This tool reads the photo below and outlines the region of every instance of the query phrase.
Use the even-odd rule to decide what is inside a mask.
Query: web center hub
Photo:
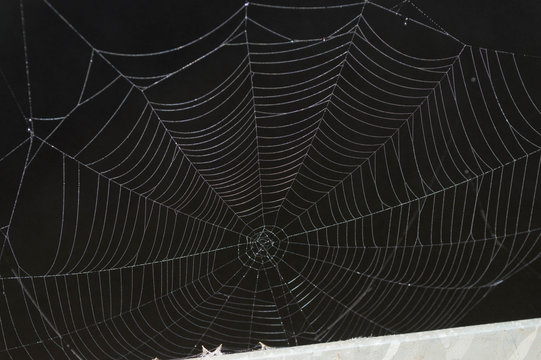
[[[287,246],[287,236],[283,230],[275,226],[262,226],[252,230],[247,234],[241,236],[238,247],[239,257],[245,265],[253,268],[262,269],[276,266],[282,259]]]

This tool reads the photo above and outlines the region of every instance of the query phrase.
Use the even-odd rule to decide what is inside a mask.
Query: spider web
[[[284,346],[449,327],[456,323],[494,287],[540,257],[541,221],[539,185],[541,134],[539,86],[533,79],[541,64],[538,58],[471,46],[456,39],[409,1],[387,5],[370,2],[309,6],[290,2],[246,3],[199,38],[167,50],[144,53],[115,52],[98,48],[48,0],[38,10],[70,46],[54,43],[77,69],[65,79],[43,85],[32,79],[40,65],[32,60],[32,38],[22,0],[17,8],[23,51],[12,60],[25,75],[19,83],[2,70],[4,114],[10,123],[2,124],[5,139],[0,161],[3,181],[0,320],[2,357],[13,359],[135,359],[187,357],[222,343],[226,352],[255,349],[259,341],[271,346]],[[63,100],[38,101],[60,87]],[[46,57],[59,55],[45,47]]]

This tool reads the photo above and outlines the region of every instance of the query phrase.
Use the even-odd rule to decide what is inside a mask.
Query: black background
[[[108,51],[131,53],[144,53],[171,48],[195,39],[213,28],[243,5],[243,1],[205,1],[201,2],[153,1],[65,1],[51,1],[54,6],[95,48]],[[534,1],[434,1],[420,0],[413,2],[430,18],[462,42],[475,46],[523,54],[541,56],[541,27],[540,23],[541,3]],[[75,84],[72,78],[86,69],[89,51],[74,32],[56,30],[65,26],[45,4],[39,1],[24,1],[25,30],[28,42],[29,64],[33,95],[32,104],[34,113],[52,115],[65,113],[75,96],[79,83]],[[0,65],[4,78],[0,80],[0,103],[2,107],[0,155],[5,154],[27,136],[27,124],[20,111],[29,116],[21,22],[20,5],[18,1],[7,0],[0,5]],[[541,260],[537,259],[521,271],[494,288],[455,325],[458,326],[541,317]],[[15,164],[6,164],[2,170],[2,203],[9,203],[18,184],[17,177],[7,178],[21,170]],[[309,32],[321,25],[318,19],[304,18],[294,25]],[[9,254],[3,251],[2,276],[9,276]],[[46,206],[38,203],[34,209],[35,213],[46,213]],[[205,88],[205,75],[212,82],[212,74],[203,74],[198,80]],[[38,250],[30,253],[38,264],[42,258]],[[50,73],[54,73],[54,86],[50,86]],[[9,211],[4,211],[3,219],[9,216]],[[45,172],[48,163],[42,163],[42,167]],[[40,196],[31,193],[30,197]],[[311,2],[316,5],[322,2]]]

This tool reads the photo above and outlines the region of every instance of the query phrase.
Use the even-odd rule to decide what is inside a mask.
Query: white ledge
[[[541,360],[541,319],[534,319],[422,332],[408,334],[356,339],[320,344],[255,351],[211,357],[216,360],[286,360],[301,359],[334,360],[368,360],[435,359],[439,360],[464,359],[478,360],[482,359],[499,360]]]

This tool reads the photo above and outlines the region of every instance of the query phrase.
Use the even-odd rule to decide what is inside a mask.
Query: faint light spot
[[[473,75],[470,79],[471,82],[473,83],[477,81],[476,77],[473,77]]]

